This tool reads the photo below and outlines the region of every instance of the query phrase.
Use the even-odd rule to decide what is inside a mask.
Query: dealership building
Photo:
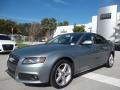
[[[96,33],[101,35],[107,39],[112,41],[119,40],[120,40],[120,12],[118,12],[117,8],[119,7],[116,5],[113,5],[109,6],[103,7],[98,10],[98,15],[94,16],[92,16],[92,18],[91,22],[90,22],[86,24],[78,24],[75,26],[79,26],[84,25],[85,27],[85,31],[88,32]],[[73,31],[74,25],[70,25],[66,26],[58,26],[56,30],[55,31],[54,36],[55,36],[66,33],[72,33]]]

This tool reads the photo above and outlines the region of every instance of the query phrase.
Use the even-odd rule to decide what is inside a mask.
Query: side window
[[[96,35],[94,39],[94,43],[97,44],[105,44],[107,42],[106,39],[105,40],[102,36]]]
[[[81,36],[82,35],[77,34],[79,35],[74,35],[71,40],[72,43],[77,43]]]
[[[93,40],[93,35],[89,34],[87,34],[82,38],[81,43],[87,40]]]

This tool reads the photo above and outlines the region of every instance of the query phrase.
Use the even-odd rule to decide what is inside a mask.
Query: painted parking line
[[[115,86],[120,87],[120,79],[115,78],[107,76],[94,73],[89,73],[81,76],[83,77],[94,80],[104,83]]]

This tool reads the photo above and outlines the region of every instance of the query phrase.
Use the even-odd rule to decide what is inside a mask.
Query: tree
[[[67,21],[63,21],[63,25],[65,26],[69,25],[69,22]]]
[[[0,19],[0,33],[5,34],[11,34],[12,32],[12,27],[13,29],[16,34],[17,30],[17,26],[16,22],[9,20]]]
[[[42,30],[46,31],[45,32],[47,37],[46,40],[48,40],[48,38],[51,38],[55,29],[56,29],[57,23],[56,24],[56,19],[52,18],[44,18],[41,22],[41,26]]]
[[[31,38],[30,42],[31,41],[33,41],[33,40],[37,41],[41,40],[41,28],[39,23],[32,23],[30,28],[29,31],[29,35]]]
[[[84,25],[78,26],[74,25],[73,31],[76,32],[84,32],[85,30],[85,26]]]
[[[58,26],[65,26],[69,25],[69,22],[67,21],[62,21],[64,22],[60,22],[59,21]]]
[[[31,27],[31,23],[19,23],[17,26],[18,30],[17,34],[21,34],[27,36],[29,35],[30,27]]]

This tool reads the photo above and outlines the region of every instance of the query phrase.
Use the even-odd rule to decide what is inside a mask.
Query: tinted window
[[[11,40],[9,37],[4,35],[0,35],[0,40]]]
[[[71,43],[77,43],[80,38],[81,38],[82,34],[78,34],[74,35],[71,39]]]
[[[103,44],[107,42],[106,39],[101,36],[97,35],[96,35],[94,39],[94,43],[97,44]]]
[[[83,34],[63,34],[65,35],[60,35],[56,37],[49,41],[48,40],[48,44],[68,44],[75,43],[76,45],[77,42]]]
[[[92,40],[93,36],[92,34],[87,34],[82,38],[81,43],[87,40]]]

